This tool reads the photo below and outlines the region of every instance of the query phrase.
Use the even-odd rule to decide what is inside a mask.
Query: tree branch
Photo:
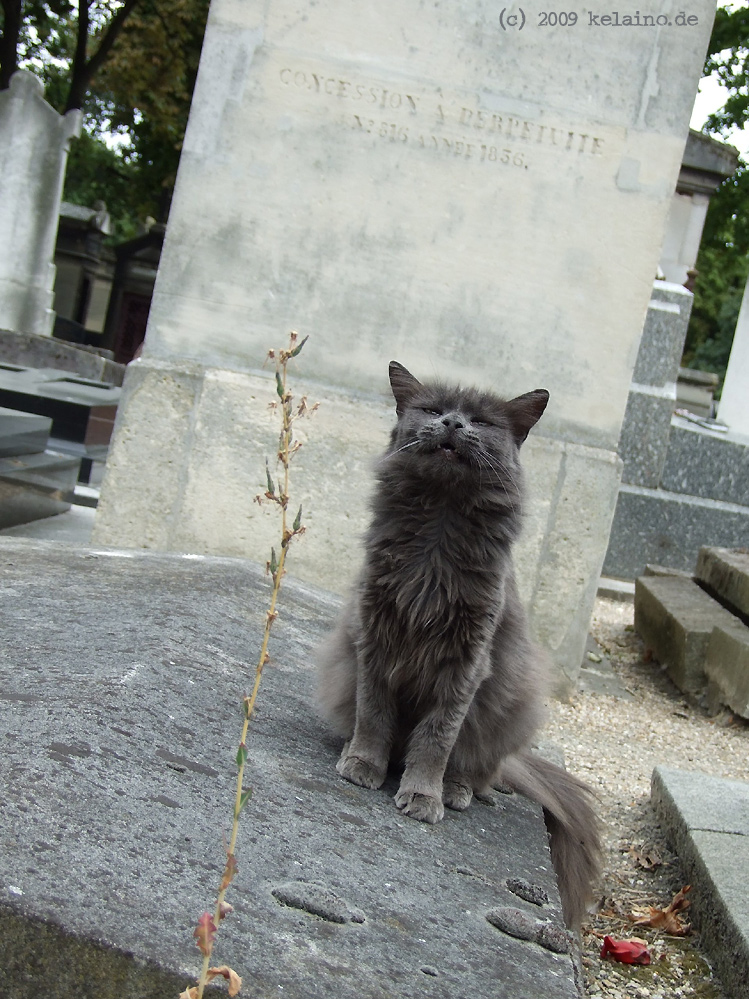
[[[3,31],[0,37],[0,91],[9,87],[11,77],[18,67],[18,47],[22,17],[22,0],[2,0],[1,5],[4,16]]]
[[[79,0],[79,18],[77,43],[73,66],[73,72],[65,111],[81,107],[92,79],[105,61],[125,22],[129,15],[140,0],[126,0],[109,23],[96,50],[90,58],[86,61],[86,51],[88,39],[89,14],[89,0]]]

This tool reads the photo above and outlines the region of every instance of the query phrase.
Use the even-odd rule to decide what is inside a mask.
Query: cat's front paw
[[[444,809],[442,801],[438,797],[412,790],[399,790],[395,797],[396,804],[402,813],[416,820],[433,824],[441,821],[444,815]]]
[[[443,801],[444,805],[454,810],[462,811],[468,808],[471,802],[473,795],[473,791],[471,787],[459,782],[451,780],[445,780],[443,787]]]
[[[386,774],[386,767],[379,767],[369,761],[353,755],[349,755],[345,748],[336,766],[337,772],[348,781],[360,786],[371,789],[378,789],[384,781]]]

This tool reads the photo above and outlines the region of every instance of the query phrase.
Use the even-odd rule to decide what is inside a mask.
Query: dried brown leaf
[[[634,862],[635,866],[648,870],[652,870],[662,865],[663,861],[657,850],[653,847],[649,847],[643,846],[639,848],[632,846],[628,852]]]
[[[196,945],[200,949],[204,956],[208,956],[211,952],[217,930],[210,913],[204,912],[200,918],[193,934],[196,941]]]
[[[682,922],[680,914],[690,906],[691,900],[686,897],[692,886],[688,884],[676,894],[669,905],[662,909],[651,906],[647,915],[641,917],[634,920],[635,925],[648,926],[674,936],[688,936],[692,930],[690,924]]]
[[[229,996],[235,996],[239,993],[242,984],[242,980],[232,969],[227,966],[221,966],[208,969],[206,982],[210,983],[215,977],[222,976],[228,981],[228,992]]]

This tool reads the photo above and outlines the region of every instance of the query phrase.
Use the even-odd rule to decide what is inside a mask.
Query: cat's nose
[[[445,427],[451,430],[455,430],[463,428],[465,425],[465,419],[458,413],[450,413],[444,415],[441,421]]]

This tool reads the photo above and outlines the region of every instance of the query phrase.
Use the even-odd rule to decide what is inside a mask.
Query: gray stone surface
[[[727,549],[703,547],[699,553],[695,570],[695,574],[710,591],[741,615],[749,618],[749,549]]]
[[[721,433],[700,427],[678,416],[674,416],[671,427],[667,457],[664,465],[661,486],[668,491],[733,503],[749,507],[749,438],[732,433]]]
[[[674,400],[673,393],[648,391],[646,386],[633,386],[629,394],[618,450],[624,464],[621,480],[630,484],[658,488],[666,459]]]
[[[713,708],[719,705],[727,705],[733,712],[749,720],[749,628],[737,619],[732,621],[716,625],[712,631],[706,652],[705,673],[709,681],[708,690],[708,701]]]
[[[701,546],[741,547],[749,536],[749,507],[705,498],[623,484],[620,490],[603,569],[605,575],[623,579],[634,579],[644,572],[646,564],[656,562],[691,572],[694,567]]]
[[[37,415],[0,407],[0,458],[43,452],[46,447],[51,427],[51,420]]]
[[[64,999],[167,999],[189,984],[200,963],[191,936],[197,917],[210,906],[224,860],[222,844],[234,791],[236,742],[241,724],[241,698],[249,688],[269,583],[252,562],[77,547],[3,538],[0,543],[3,640],[0,644],[0,733],[4,753],[0,781],[3,828],[0,856],[0,947],[4,955],[4,999],[34,999],[47,994]],[[309,649],[337,612],[338,600],[287,578],[249,745],[247,782],[254,794],[243,816],[237,853],[240,871],[228,894],[235,911],[222,924],[214,957],[244,975],[248,994],[260,997],[484,996],[532,999],[575,999],[571,956],[559,953],[560,906],[539,808],[517,796],[501,796],[496,808],[477,805],[432,827],[401,818],[392,801],[393,781],[382,791],[367,791],[340,780],[333,769],[341,746],[315,718]],[[530,939],[521,939],[491,924],[510,909],[522,910],[515,924],[531,928]],[[508,889],[506,879],[533,887],[539,906]]]
[[[48,451],[47,452],[13,457],[0,458],[0,529],[6,528],[59,514],[70,509],[80,466],[80,459]]]
[[[747,999],[749,995],[749,896],[746,889],[749,882],[749,785],[704,774],[682,771],[660,766],[653,771],[651,798],[693,886],[691,916],[701,933],[703,941],[732,999]]]
[[[659,300],[658,293],[659,282],[655,282],[653,288],[653,297],[649,304],[633,375],[633,382],[641,384],[664,387],[673,387],[675,396],[675,385],[682,354],[687,322],[678,303]]]
[[[53,368],[73,373],[85,378],[104,382],[121,387],[125,371],[125,366],[97,353],[93,349],[80,345],[74,345],[52,337],[12,331],[0,328],[0,366],[43,368]]]
[[[622,482],[654,488],[659,486],[669,444],[670,421],[676,400],[676,384],[693,297],[691,293],[681,286],[661,281],[655,281],[644,325],[617,450],[624,463]]]
[[[705,660],[711,633],[716,625],[724,625],[729,629],[734,621],[732,615],[706,593],[693,580],[679,576],[644,576],[637,579],[635,585],[635,629],[658,661],[667,667],[669,676],[682,691],[694,694],[700,694],[706,685]]]

